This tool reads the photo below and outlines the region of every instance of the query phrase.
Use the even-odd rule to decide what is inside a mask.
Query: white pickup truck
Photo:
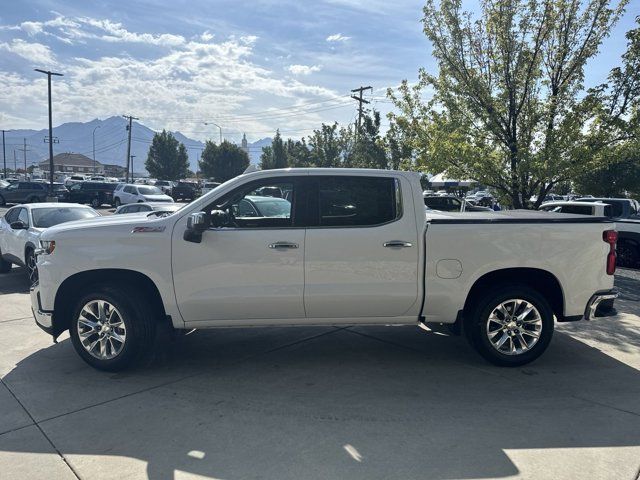
[[[55,338],[68,329],[77,354],[95,368],[116,371],[132,364],[155,345],[156,331],[167,325],[175,329],[292,325],[378,324],[450,324],[452,331],[462,331],[482,357],[498,365],[515,366],[530,362],[543,353],[552,338],[555,321],[571,321],[600,316],[600,302],[614,299],[615,225],[603,218],[532,212],[442,213],[426,212],[418,174],[398,171],[331,169],[288,169],[256,172],[233,178],[175,213],[165,216],[116,216],[70,223],[44,230],[37,258],[39,281],[30,292],[36,323]]]

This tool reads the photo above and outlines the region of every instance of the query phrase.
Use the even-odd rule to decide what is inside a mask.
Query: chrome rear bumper
[[[614,314],[613,306],[613,302],[618,296],[618,292],[615,290],[604,291],[598,292],[592,296],[587,305],[584,317],[587,320],[591,320],[595,318],[609,316]],[[602,311],[602,309],[598,310],[598,308],[602,306],[603,302],[607,302],[610,301],[611,305],[609,311]]]

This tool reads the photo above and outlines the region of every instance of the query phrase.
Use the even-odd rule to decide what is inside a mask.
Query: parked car
[[[31,283],[35,282],[38,278],[35,260],[35,252],[40,246],[39,238],[44,229],[66,222],[77,220],[97,217],[98,213],[91,208],[77,204],[63,203],[43,203],[39,204],[19,205],[8,210],[0,221],[0,273],[6,273],[11,270],[12,263],[26,267]]]
[[[154,346],[156,330],[167,321],[176,329],[270,325],[401,324],[449,324],[454,332],[462,328],[474,348],[487,360],[502,366],[523,365],[539,357],[551,343],[555,317],[560,322],[605,315],[598,307],[602,301],[615,298],[614,284],[616,231],[614,223],[594,217],[522,211],[482,213],[425,213],[419,174],[408,171],[329,169],[263,170],[234,178],[170,216],[160,217],[137,215],[106,221],[92,219],[49,228],[42,235],[37,265],[41,277],[30,293],[35,322],[55,338],[68,329],[78,356],[95,368],[117,372],[133,364]],[[262,217],[239,217],[240,203],[261,187],[276,187],[293,193],[290,209],[260,210]]]
[[[234,217],[241,219],[248,219],[253,217],[258,218],[263,218],[267,217],[272,218],[289,218],[291,214],[291,203],[287,200],[282,198],[267,196],[246,195],[242,200],[240,200],[237,206],[233,211]]]
[[[174,213],[180,209],[185,205],[181,204],[164,202],[156,203],[147,203],[141,202],[139,203],[135,203],[123,205],[117,208],[114,214],[116,215],[146,212],[146,213],[154,211],[161,212]]]
[[[155,186],[161,189],[164,194],[171,196],[174,183],[172,181],[166,180],[158,180],[155,182]]]
[[[201,190],[201,194],[203,195],[209,192],[220,185],[222,184],[218,182],[207,182],[209,181],[205,182]]]
[[[65,186],[69,187],[75,183],[78,183],[86,181],[89,177],[88,177],[84,175],[72,175],[66,178],[65,177],[64,184]]]
[[[0,206],[9,203],[17,204],[20,203],[37,203],[45,201],[49,194],[49,184],[41,182],[22,182],[13,183],[4,188],[0,189]],[[68,191],[64,185],[60,183],[54,183],[54,196],[63,201],[67,199],[68,195]]]
[[[586,215],[606,217],[611,217],[611,213],[612,209],[611,205],[599,202],[562,201],[544,202],[537,210],[558,213],[565,213]]]
[[[93,208],[97,208],[100,206],[105,204],[112,205],[114,201],[113,196],[113,192],[117,185],[115,183],[87,181],[87,182],[73,184],[69,189],[69,202],[84,204],[89,203]]]
[[[610,216],[614,218],[636,218],[640,219],[640,208],[637,201],[633,199],[621,198],[609,198],[601,197],[597,198],[591,197],[578,198],[577,201],[584,202],[599,202],[611,205],[612,209]]]
[[[10,182],[6,181],[7,180],[0,179],[0,189],[3,188],[8,187],[6,186],[10,185]]]
[[[492,211],[491,207],[487,207],[475,205],[467,201],[451,195],[435,195],[433,196],[424,196],[424,203],[429,209],[447,212],[458,212],[465,211],[469,212],[486,211]],[[463,208],[463,201],[464,203],[464,211]]]
[[[544,204],[538,209],[558,213],[570,213],[604,217],[614,220],[618,234],[616,246],[617,264],[622,267],[631,268],[640,268],[640,219],[631,215],[625,219],[619,216],[625,212],[625,207],[633,204],[626,201],[628,199],[597,199],[587,198],[580,201],[552,202]],[[612,200],[611,204],[605,203]]]
[[[186,200],[191,201],[198,197],[200,193],[200,189],[198,184],[194,182],[179,181],[175,183],[172,189],[172,196],[174,200]]]
[[[130,184],[118,184],[113,194],[114,206],[118,207],[124,204],[142,202],[173,202],[174,200],[169,196],[165,194],[158,188],[154,186]]]

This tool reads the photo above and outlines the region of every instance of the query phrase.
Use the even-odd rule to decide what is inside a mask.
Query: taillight
[[[606,264],[606,272],[608,275],[612,275],[615,273],[616,265],[616,244],[618,237],[618,232],[614,230],[608,230],[603,232],[603,241],[609,244],[610,249],[607,255]]]

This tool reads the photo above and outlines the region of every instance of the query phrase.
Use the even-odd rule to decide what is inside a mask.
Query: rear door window
[[[324,227],[331,227],[372,226],[381,225],[395,220],[401,216],[401,211],[399,197],[399,185],[394,178],[378,177],[345,176],[339,177],[319,176],[315,177],[317,188],[317,197],[311,203],[317,203],[317,226]]]

